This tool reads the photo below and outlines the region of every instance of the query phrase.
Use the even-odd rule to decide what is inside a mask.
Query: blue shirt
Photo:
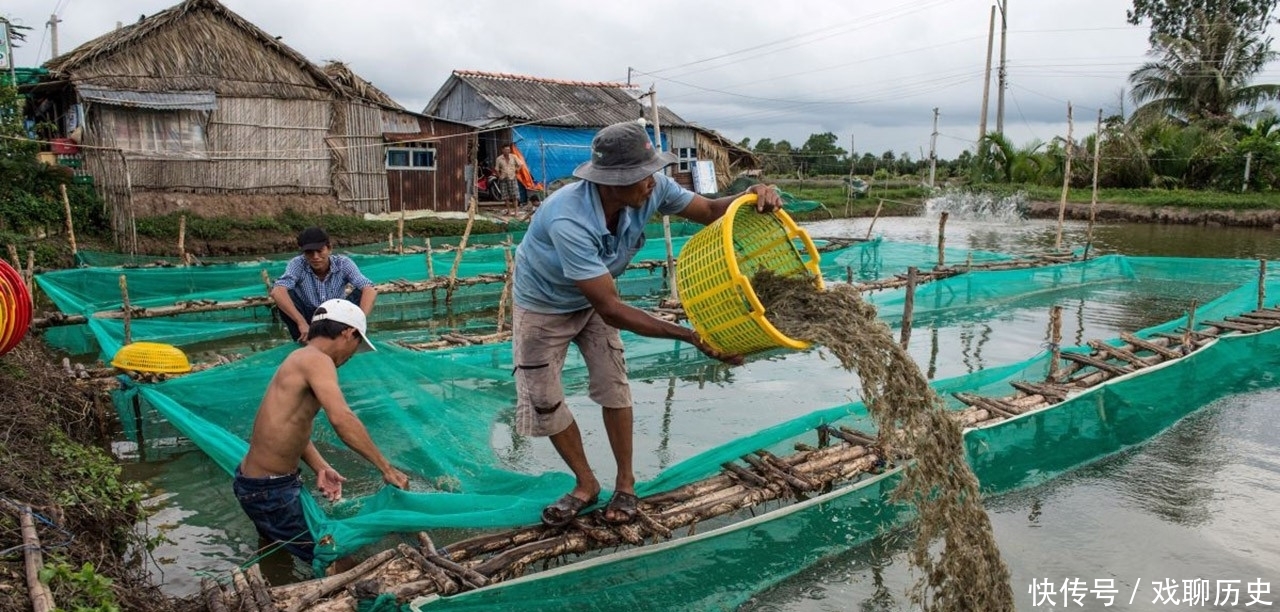
[[[274,286],[284,287],[288,290],[294,290],[311,308],[315,308],[327,300],[345,297],[345,287],[349,283],[357,290],[373,285],[372,281],[363,275],[355,264],[349,257],[333,254],[330,258],[329,274],[322,281],[311,269],[304,256],[296,256],[290,260],[283,275],[275,281]]]
[[[680,214],[696,195],[665,175],[655,173],[656,186],[648,199],[639,209],[627,207],[622,210],[614,233],[608,230],[598,192],[594,184],[586,181],[575,182],[554,192],[538,209],[516,251],[513,291],[515,304],[530,311],[548,314],[570,313],[587,308],[591,305],[574,282],[607,275],[620,276],[645,241],[644,230],[646,222],[656,213]]]

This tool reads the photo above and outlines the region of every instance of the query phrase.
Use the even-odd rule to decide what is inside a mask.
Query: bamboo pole
[[[945,267],[945,229],[949,217],[949,213],[944,211],[940,215],[939,224],[938,247],[937,246],[938,254],[936,269],[940,269]]]
[[[478,204],[478,200],[473,196],[469,204],[467,221],[464,231],[457,248],[457,252],[449,274],[445,300],[446,308],[450,307],[458,270],[472,229],[477,212]]]
[[[390,232],[388,234],[388,250],[393,251],[395,250],[394,234]]]
[[[180,217],[178,241],[177,246],[177,253],[182,262],[182,265],[186,265],[187,261],[185,247],[186,219],[186,215],[181,215]]]
[[[14,270],[20,274],[23,269],[16,246],[13,244],[8,244],[7,247],[8,253],[13,266]]]
[[[881,213],[885,199],[879,198],[877,206],[866,235],[866,239],[870,239],[872,234],[873,229]]]
[[[433,260],[432,257],[433,253],[431,241],[429,237],[425,239],[426,256],[427,280],[431,280],[435,277]]]
[[[1058,377],[1060,369],[1062,330],[1062,306],[1056,305],[1051,308],[1050,317],[1050,342],[1051,358],[1049,366],[1048,379],[1052,381]]]
[[[918,274],[918,269],[913,266],[908,268],[906,289],[905,294],[900,343],[904,349],[908,347],[911,334],[911,330],[913,322],[913,315],[915,292]]]
[[[1063,184],[1058,217],[1058,224],[1055,245],[1055,252],[1062,252],[1062,240],[1065,211],[1069,189],[1071,174],[1071,165],[1074,149],[1072,137],[1073,133],[1072,106],[1068,101],[1067,115],[1068,123],[1068,132],[1065,145],[1066,153]]]
[[[35,287],[34,278],[34,250],[28,250],[26,270],[24,280],[29,292],[33,292]]]
[[[119,284],[122,296],[122,306],[124,325],[124,344],[127,345],[131,343],[131,308],[128,294],[127,279],[126,275],[122,274],[119,277]]]
[[[66,219],[66,225],[71,253],[74,257],[78,252],[74,229],[72,211],[65,183],[60,184],[60,191],[64,206],[64,211]]]
[[[265,268],[261,270],[261,279],[266,289],[267,294],[269,295],[273,287],[273,285],[267,270]]]
[[[1260,310],[1265,307],[1266,295],[1266,290],[1267,260],[1262,258],[1259,262],[1258,297],[1257,304],[1257,309]]]
[[[510,252],[509,248],[504,248],[505,268],[505,275],[506,279],[503,286],[498,303],[497,324],[496,328],[499,333],[503,332],[506,327],[506,312],[507,302],[510,296],[512,288],[514,273],[513,259]]]
[[[397,225],[397,254],[404,254],[404,241],[405,211],[403,201],[402,197],[400,214]]]
[[[1098,200],[1100,148],[1102,137],[1102,109],[1099,109],[1096,127],[1093,156],[1092,179],[1092,191],[1088,224],[1086,235],[1086,244],[1083,253],[1083,259],[1088,259],[1092,241],[1092,234],[1096,218],[1096,211]]]
[[[1195,325],[1197,301],[1192,299],[1188,314],[1187,324],[1184,330],[1182,341],[1184,352],[1192,345],[1193,339],[1193,332]]]
[[[51,591],[47,585],[40,580],[39,573],[44,565],[42,551],[30,506],[22,506],[20,513],[20,522],[23,541],[23,547],[25,551],[24,562],[27,585],[34,612],[53,612],[56,608]]]

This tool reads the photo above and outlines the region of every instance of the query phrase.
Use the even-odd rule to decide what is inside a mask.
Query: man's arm
[[[757,197],[756,208],[758,212],[765,213],[781,208],[782,202],[775,189],[771,186],[756,183],[740,194],[713,199],[709,199],[700,195],[695,195],[687,206],[678,216],[706,225],[711,223],[723,216],[732,202],[743,195],[754,193]]]
[[[343,272],[347,280],[354,288],[362,290],[360,303],[360,307],[366,316],[370,315],[377,296],[377,292],[372,281],[361,272],[353,260],[342,256],[341,263]]]
[[[626,330],[643,336],[674,339],[688,342],[710,357],[736,365],[742,364],[742,357],[720,352],[706,344],[694,330],[654,317],[643,311],[624,302],[618,294],[614,280],[611,275],[605,274],[591,279],[576,281],[576,285],[606,323],[616,328]]]
[[[293,258],[287,265],[285,273],[274,283],[269,294],[282,314],[296,322],[300,333],[299,341],[305,343],[309,329],[309,323],[295,306],[289,293],[298,283],[304,270],[300,270],[300,266],[304,266],[300,258]]]
[[[308,384],[325,412],[330,423],[341,440],[349,447],[374,465],[381,472],[385,482],[402,489],[407,489],[408,479],[404,473],[392,466],[373,442],[365,426],[349,407],[337,381],[336,366],[326,357],[317,354],[316,363],[328,364],[306,369]]]
[[[377,296],[377,290],[371,285],[364,288],[361,293],[361,298],[359,306],[366,316],[366,317],[370,315]]]

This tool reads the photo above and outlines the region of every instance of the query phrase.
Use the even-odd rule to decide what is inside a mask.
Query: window
[[[386,149],[386,168],[404,170],[434,170],[436,165],[436,151],[435,147],[413,144],[400,146]]]
[[[113,145],[134,156],[158,158],[205,158],[207,152],[204,126],[208,112],[183,110],[175,111],[158,111],[143,109],[120,109],[108,107],[102,114],[104,128],[114,141]]]
[[[697,160],[697,155],[696,148],[677,148],[675,151],[678,158],[678,171],[683,172],[691,172]]]

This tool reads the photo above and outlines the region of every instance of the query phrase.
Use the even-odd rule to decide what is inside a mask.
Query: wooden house
[[[462,179],[472,128],[406,111],[387,96],[340,64],[324,69],[214,0],[188,0],[101,36],[47,62],[48,78],[26,92],[64,119],[61,126],[78,144],[84,168],[106,200],[115,227],[125,246],[136,240],[136,218],[182,211],[205,215],[268,216],[288,209],[308,213],[387,213],[405,209],[464,210],[466,189]]]
[[[425,114],[471,125],[479,131],[479,159],[482,164],[495,158],[502,143],[513,142],[525,157],[535,181],[553,187],[560,181],[570,179],[573,168],[590,158],[590,140],[600,128],[617,122],[653,118],[647,94],[639,89],[621,83],[572,81],[508,74],[455,70],[424,109]],[[737,175],[760,169],[758,157],[715,132],[686,121],[666,107],[659,105],[658,125],[664,149],[676,153],[680,161],[669,170],[673,178],[688,188],[694,188],[694,169],[698,161],[713,162],[716,189],[724,189]]]

